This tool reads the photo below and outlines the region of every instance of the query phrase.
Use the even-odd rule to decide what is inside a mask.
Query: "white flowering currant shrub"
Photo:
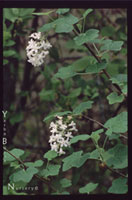
[[[127,171],[128,162],[127,149],[127,60],[126,9],[58,9],[40,10],[21,8],[6,8],[4,11],[4,54],[3,52],[5,72],[12,67],[11,75],[18,78],[19,72],[15,67],[24,64],[23,59],[27,60],[25,67],[23,82],[20,81],[16,82],[19,86],[15,88],[20,92],[13,93],[20,98],[7,101],[8,109],[7,119],[11,133],[9,146],[4,145],[4,158],[3,195],[52,194],[127,194],[127,180],[128,176]],[[18,44],[27,37],[26,44],[25,57],[19,58],[18,51],[19,51]],[[33,22],[29,28],[29,19]],[[28,146],[21,148],[22,143]],[[26,32],[22,31],[27,28]]]

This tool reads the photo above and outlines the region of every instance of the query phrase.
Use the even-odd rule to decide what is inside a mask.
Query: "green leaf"
[[[35,9],[33,8],[25,8],[27,9],[23,8],[4,8],[4,17],[14,23],[19,17],[25,18],[24,17],[30,16]]]
[[[118,116],[109,119],[104,125],[106,128],[110,128],[112,132],[117,133],[125,133],[127,130],[128,129],[127,124],[127,112],[121,112],[121,113],[117,115]]]
[[[61,166],[62,165],[59,165],[49,164],[47,168],[41,171],[41,176],[47,177],[50,176],[55,176],[59,174],[59,170]]]
[[[46,117],[45,117],[43,121],[48,121],[46,120],[53,119],[56,115],[60,116],[62,116],[73,113],[70,111],[65,111],[63,112],[57,112],[50,114]]]
[[[4,10],[4,17],[14,23],[15,21],[18,17],[19,16],[16,16],[13,12],[12,8],[4,8],[3,12]]]
[[[98,184],[99,183],[94,184],[96,183],[88,183],[88,184],[81,188],[79,190],[80,193],[87,193],[88,194],[97,188]]]
[[[5,42],[4,47],[9,47],[14,45],[16,43],[12,40],[9,40]]]
[[[48,159],[48,161],[49,161],[58,156],[58,154],[54,151],[50,151],[52,150],[48,151],[48,152],[44,154],[44,158]]]
[[[74,62],[70,65],[66,67],[61,67],[55,75],[56,78],[67,79],[65,78],[70,78],[76,75],[78,75],[78,73],[76,72],[82,71],[87,68],[89,67],[87,66],[91,66],[92,69],[91,70],[92,74],[94,70],[95,71],[94,73],[96,73],[100,71],[100,70],[105,68],[107,66],[103,66],[107,64],[105,63],[97,64],[97,67],[96,64],[95,65],[96,60],[91,56],[87,56],[82,58]],[[94,68],[96,67],[97,68],[96,70],[96,72]]]
[[[19,15],[19,9],[17,8],[12,8],[12,13],[17,16]]]
[[[106,26],[102,28],[101,27],[101,32],[102,36],[106,36],[105,37],[107,36],[110,37],[114,35],[115,33],[115,28],[112,26]]]
[[[124,99],[124,98],[123,94],[122,94],[118,96],[119,95],[115,92],[113,92],[107,96],[107,98],[109,102],[109,104],[119,103],[123,101]]]
[[[42,160],[38,160],[34,162],[34,167],[41,167],[42,166],[44,162]]]
[[[123,84],[122,92],[125,94],[127,94],[128,90],[128,87],[126,83],[124,86]]]
[[[100,159],[100,155],[98,149],[96,149],[91,152],[90,153],[90,159]]]
[[[10,62],[6,59],[3,59],[3,65],[5,65],[9,63]]]
[[[81,93],[81,89],[82,91],[81,87],[79,88],[77,88],[73,90],[72,91],[68,96],[68,98],[73,98],[78,97]]]
[[[87,48],[84,46],[83,45],[81,46],[76,45],[75,41],[73,40],[69,40],[65,43],[67,44],[64,46],[70,50],[74,50],[73,49],[81,51],[87,51]],[[93,58],[92,55],[91,57]]]
[[[99,130],[92,132],[91,137],[91,139],[92,137],[97,144],[100,137],[100,135],[98,135],[104,131],[103,129],[99,129]]]
[[[62,171],[66,171],[73,167],[77,167],[79,163],[79,161],[81,157],[81,155],[83,151],[77,151],[79,152],[74,152],[69,156],[68,156],[62,160],[64,162],[63,166]]]
[[[68,23],[64,23],[63,19],[60,19],[57,23],[55,30],[56,33],[68,33],[72,31],[73,29],[73,25]]]
[[[35,8],[25,8],[27,9],[23,8],[19,8],[19,16],[22,17],[30,16],[35,10]]]
[[[61,18],[57,19],[58,22],[60,20],[58,19],[63,19],[64,24],[65,22],[69,24],[73,24],[72,25],[78,22],[78,18],[74,16],[71,14],[67,14]]]
[[[72,66],[67,66],[69,67],[61,67],[55,75],[54,77],[64,79],[70,78],[78,74],[74,71],[73,70]]]
[[[113,130],[109,129],[105,132],[106,135],[111,136],[112,135],[112,131]]]
[[[86,18],[87,15],[93,11],[93,9],[88,9],[83,13],[83,17]]]
[[[47,16],[53,12],[55,11],[52,10],[47,12],[41,13],[32,13],[33,15],[42,16],[44,15]]]
[[[108,40],[104,40],[103,43],[104,45],[99,49],[102,51],[106,50],[117,51],[121,50],[122,44],[123,46],[123,41],[116,41]]]
[[[92,107],[92,105],[93,101],[89,101],[81,103],[73,110],[73,112],[74,115],[79,115],[83,112],[88,109],[91,109]]]
[[[10,120],[9,120],[12,125],[15,125],[13,124],[18,123],[23,120],[23,113],[21,112],[17,113],[14,113],[13,116],[11,116]]]
[[[8,31],[3,31],[3,36],[4,44],[5,46],[5,42],[9,41],[9,40],[11,37],[11,33]]]
[[[96,59],[92,56],[86,56],[82,58],[77,60],[71,64],[73,71],[78,72],[85,70],[89,65],[94,64],[96,63]]]
[[[43,32],[48,31],[54,28],[55,28],[55,26],[54,22],[53,22],[46,24],[42,26],[42,27],[38,29],[38,31]]]
[[[73,167],[77,167],[77,168],[81,167],[90,156],[90,153],[89,152],[83,155],[81,155],[83,151],[77,151],[79,152],[74,152],[69,156],[63,159],[62,161],[64,162],[63,166],[62,171],[66,171]]]
[[[82,134],[80,135],[74,136],[70,141],[71,145],[72,144],[76,143],[80,140],[84,141],[90,139],[88,138],[92,138],[88,135],[86,134]]]
[[[120,74],[116,75],[112,77],[111,77],[110,81],[111,79],[112,83],[115,83],[119,85],[119,86],[123,84],[121,83],[127,83],[127,74]]]
[[[105,62],[101,62],[103,63],[97,63],[88,65],[88,67],[87,67],[85,72],[90,74],[94,73],[98,73],[107,67],[107,63]]]
[[[25,162],[24,164],[28,167],[41,167],[42,166],[44,162],[42,160],[38,160],[34,162]]]
[[[115,169],[122,169],[127,167],[128,165],[128,147],[125,145],[121,144],[117,144],[116,146],[112,148],[105,152],[103,156],[105,161],[107,165],[111,166]]]
[[[10,177],[10,179],[11,179],[15,182],[17,182],[22,181],[27,183],[31,181],[31,180],[34,175],[34,174],[38,173],[38,170],[37,169],[33,167],[30,167],[26,169],[27,170],[22,169],[17,172],[13,173]]]
[[[16,169],[20,167],[19,162],[17,161],[13,161],[15,162],[11,162],[10,167],[14,167]]]
[[[108,192],[110,193],[119,194],[123,194],[127,193],[128,189],[128,187],[126,183],[127,183],[127,179],[125,178],[119,177],[121,178],[116,178],[118,179],[113,180],[112,185],[109,189]]]
[[[42,89],[40,93],[39,94],[41,100],[46,101],[54,101],[55,97],[55,91],[54,90],[50,90]]]
[[[16,53],[16,51],[12,50],[4,50],[3,55],[5,57],[10,57],[15,55]]]
[[[86,160],[90,158],[90,152],[84,154],[80,157],[78,165],[77,166],[77,167],[81,167],[86,161]]]
[[[65,8],[63,9],[57,9],[56,13],[59,14],[64,14],[68,12],[69,12],[70,9],[69,8]]]
[[[98,37],[98,34],[99,30],[95,29],[90,29],[84,33],[79,34],[79,36],[76,36],[74,39],[74,40],[77,45],[81,45],[88,42],[92,41],[92,43],[94,39]]]
[[[65,178],[64,178],[60,180],[60,183],[63,188],[66,188],[71,186],[72,184],[71,185],[71,180],[69,180]]]
[[[11,150],[10,153],[11,153],[16,157],[18,158],[24,154],[24,151],[20,149],[15,148]],[[16,160],[16,159],[7,152],[4,151],[4,162],[10,162]]]
[[[67,14],[63,16],[64,17],[58,18],[58,19],[54,21],[55,27],[55,32],[58,33],[67,33],[72,31],[73,29],[73,24],[77,23],[78,22],[78,18],[74,16],[71,14]]]

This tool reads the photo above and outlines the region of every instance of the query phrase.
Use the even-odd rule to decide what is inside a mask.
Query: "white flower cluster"
[[[53,122],[50,123],[50,131],[52,134],[50,137],[49,141],[51,148],[51,150],[53,150],[60,154],[58,155],[64,154],[65,154],[65,153],[62,148],[65,147],[70,146],[70,139],[73,137],[72,134],[73,131],[77,131],[75,122],[70,120],[71,117],[70,116],[67,118],[69,119],[64,122],[63,117],[59,116],[55,116],[57,117],[57,119],[55,123]]]
[[[33,33],[28,37],[31,38],[28,42],[28,46],[26,48],[27,55],[28,59],[28,63],[29,62],[34,66],[36,67],[41,65],[42,64],[43,64],[45,56],[50,53],[49,52],[48,50],[53,46],[47,41],[45,41],[41,34],[41,32],[37,32],[39,33]]]

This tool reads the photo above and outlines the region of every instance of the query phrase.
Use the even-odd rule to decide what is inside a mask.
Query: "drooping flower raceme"
[[[71,119],[69,116],[65,121],[64,118],[60,116],[56,116],[57,120],[55,122],[51,122],[50,125],[50,131],[52,134],[50,137],[49,141],[51,148],[51,150],[53,150],[60,154],[58,155],[65,154],[64,149],[63,151],[63,147],[67,147],[70,146],[70,140],[73,136],[72,137],[72,132],[77,131],[76,125],[74,121],[71,121]]]
[[[49,54],[49,50],[52,46],[48,41],[44,40],[44,38],[41,34],[41,32],[37,32],[39,33],[33,33],[29,36],[30,40],[28,42],[28,46],[26,48],[27,55],[28,59],[28,63],[29,62],[35,67],[42,65],[44,62],[44,58]]]

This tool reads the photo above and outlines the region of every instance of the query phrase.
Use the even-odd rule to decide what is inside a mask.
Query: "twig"
[[[101,57],[98,57],[87,43],[84,43],[84,45],[95,58],[98,62],[99,63],[101,63],[102,62],[100,58]],[[119,94],[123,94],[125,98],[127,97],[126,94],[122,93],[121,89],[120,88],[117,84],[113,84],[112,82],[112,85],[117,89]],[[75,34],[76,35],[78,36],[79,35],[78,30],[78,28],[76,24],[74,25],[75,29],[73,31]],[[102,70],[105,75],[106,75],[109,80],[111,77],[108,72],[104,69]]]
[[[114,170],[107,165],[105,166],[111,171],[125,178],[127,178],[129,177],[121,173]],[[106,163],[105,162],[105,164],[106,164]]]
[[[107,128],[101,123],[100,122],[93,119],[87,116],[83,115],[84,118],[92,121],[98,124],[105,129],[109,130],[108,129],[110,128]],[[124,139],[129,139],[127,137],[121,134],[120,135],[120,136],[126,138]],[[115,134],[116,134],[116,133],[115,132]]]
[[[105,129],[109,129],[107,128],[101,123],[87,116],[83,115],[84,118],[94,122],[98,124],[104,128]]]
[[[100,155],[100,161],[104,163],[109,170],[123,177],[127,178],[127,176],[119,172],[114,170],[106,164],[105,162],[102,154],[100,150],[100,146],[99,148],[98,144],[96,144],[95,140],[91,138],[94,144]]]
[[[12,157],[14,157],[22,166],[19,167],[26,169],[28,168],[24,163],[23,161],[18,158],[9,151],[4,147],[3,148],[6,152],[9,153]],[[51,187],[53,190],[56,191],[56,189],[51,185],[51,183],[47,181],[46,179],[43,178],[43,177],[41,177],[39,175],[36,174],[34,175],[36,178],[44,182],[44,183],[47,184],[48,186]],[[23,166],[23,167],[22,166]]]

